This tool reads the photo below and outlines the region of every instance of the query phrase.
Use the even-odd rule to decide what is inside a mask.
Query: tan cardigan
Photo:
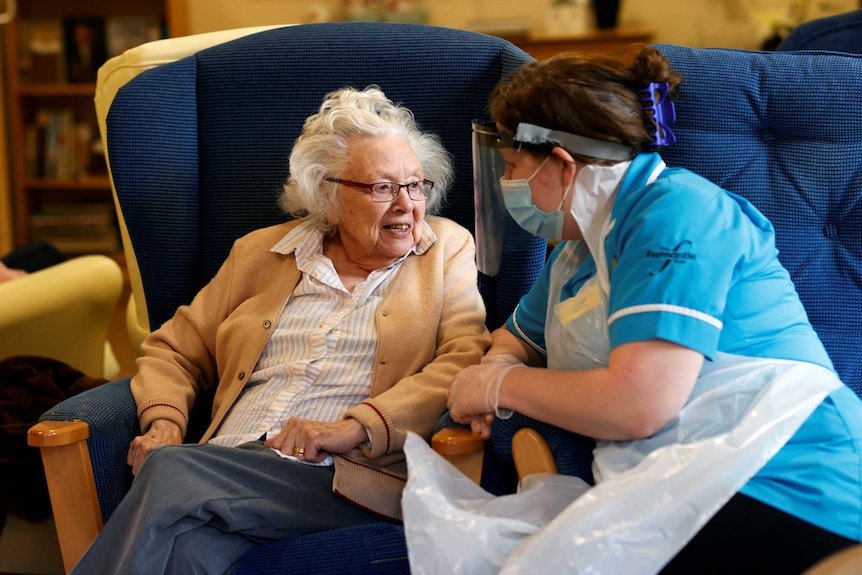
[[[376,312],[378,343],[370,397],[345,413],[371,431],[371,448],[364,446],[336,459],[333,491],[376,513],[400,519],[400,495],[406,473],[402,449],[408,430],[427,438],[445,409],[447,392],[453,376],[465,367],[479,361],[491,340],[484,323],[485,309],[477,287],[474,243],[468,231],[446,218],[427,217],[438,239],[425,254],[409,256],[398,269],[396,278]],[[131,386],[137,405],[142,432],[156,419],[167,419],[179,424],[185,436],[189,412],[198,392],[217,386],[210,425],[200,442],[211,438],[242,391],[246,378],[251,374],[284,305],[301,277],[293,257],[268,251],[299,222],[293,221],[253,232],[238,240],[216,276],[199,292],[190,305],[180,307],[174,316],[146,339]]]

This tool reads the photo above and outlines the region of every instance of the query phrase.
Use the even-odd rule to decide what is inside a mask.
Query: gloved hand
[[[450,389],[447,404],[453,419],[461,424],[471,422],[472,416],[489,413],[503,419],[511,417],[512,410],[499,408],[499,391],[506,374],[514,367],[524,366],[523,362],[514,355],[506,354],[486,356],[482,359],[480,364],[471,366],[463,370],[456,376]]]

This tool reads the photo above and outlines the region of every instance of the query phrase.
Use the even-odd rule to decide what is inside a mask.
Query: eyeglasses
[[[341,184],[347,186],[369,190],[371,198],[374,202],[390,202],[394,201],[402,188],[405,189],[410,199],[416,201],[425,201],[430,194],[434,186],[434,182],[428,180],[424,180],[403,184],[392,182],[381,182],[370,184],[335,178],[325,178],[326,181]]]

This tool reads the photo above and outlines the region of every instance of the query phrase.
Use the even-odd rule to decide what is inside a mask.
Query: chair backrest
[[[474,226],[471,121],[486,116],[487,98],[498,80],[530,57],[509,42],[482,34],[422,25],[356,22],[288,26],[251,34],[201,51],[189,57],[141,72],[118,90],[107,115],[106,138],[110,170],[121,214],[140,275],[151,330],[170,318],[178,306],[188,302],[217,271],[235,239],[252,230],[285,220],[276,202],[288,174],[288,157],[306,117],[315,112],[326,93],[348,85],[361,88],[375,83],[393,100],[410,107],[422,128],[438,135],[454,158],[456,178],[443,214],[473,231]],[[480,277],[480,287],[487,306],[489,327],[498,326],[533,282],[544,260],[545,242],[519,232],[516,224],[507,220],[508,236],[502,267],[496,278]]]
[[[661,153],[668,165],[685,167],[752,201],[774,224],[779,257],[791,275],[810,320],[825,345],[841,378],[862,396],[862,194],[862,56],[821,52],[756,52],[721,49],[697,49],[666,45],[657,45],[684,78],[677,101],[677,123],[672,127],[678,141]]]
[[[780,44],[777,49],[781,51],[814,50],[824,50],[854,53],[862,53],[862,8],[849,12],[808,21],[794,28]]]

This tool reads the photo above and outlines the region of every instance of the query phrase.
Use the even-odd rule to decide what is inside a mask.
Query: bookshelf
[[[164,37],[185,35],[187,31],[186,0],[18,0],[16,18],[4,27],[5,81],[8,109],[9,155],[14,243],[20,245],[38,239],[49,240],[69,256],[91,253],[118,254],[122,249],[105,161],[98,130],[93,102],[97,70],[106,59],[140,43]]]

